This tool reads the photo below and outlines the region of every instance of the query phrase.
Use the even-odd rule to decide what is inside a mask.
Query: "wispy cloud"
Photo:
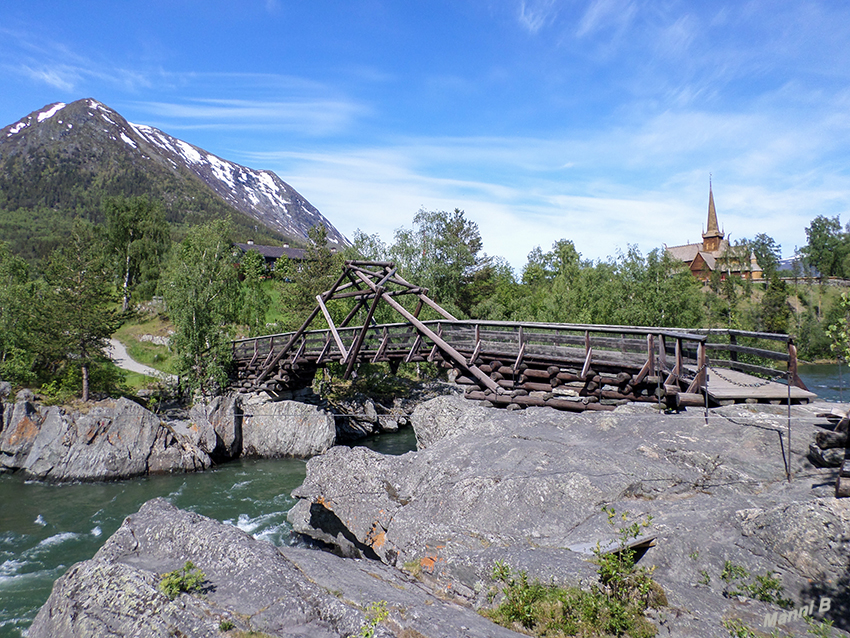
[[[554,20],[558,13],[558,0],[520,0],[518,11],[518,18],[520,25],[530,32],[535,34]]]
[[[211,99],[196,99],[180,103],[172,102],[144,102],[136,104],[139,109],[160,117],[176,128],[209,128],[268,129],[289,130],[310,135],[328,135],[348,130],[357,119],[369,113],[368,107],[350,100],[325,98],[266,101]]]

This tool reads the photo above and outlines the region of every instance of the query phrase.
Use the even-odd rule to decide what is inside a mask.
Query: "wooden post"
[[[797,363],[798,363],[797,356],[797,349],[790,338],[788,341],[788,351],[789,355],[788,368],[789,385],[791,384],[804,390],[808,391],[807,387],[798,374]]]
[[[496,383],[474,365],[468,365],[464,357],[449,344],[404,308],[390,296],[384,292],[380,295],[387,303],[412,324],[423,334],[438,346],[463,369],[468,371],[489,389],[497,393],[504,392]],[[367,285],[377,293],[377,287],[360,272],[356,272],[357,276]],[[426,297],[422,300],[429,304],[430,300]]]
[[[342,355],[342,359],[341,362],[347,362],[348,358],[348,353],[342,341],[326,306],[322,298],[322,295],[316,295],[318,306],[321,310],[329,326],[329,328],[333,336]]]
[[[345,380],[349,379],[354,366],[356,359],[364,340],[369,327],[370,322],[377,306],[380,300],[380,295],[383,291],[382,287],[378,286],[375,293],[375,296],[367,314],[366,320],[356,338],[348,357],[347,362],[346,369],[343,377]]]

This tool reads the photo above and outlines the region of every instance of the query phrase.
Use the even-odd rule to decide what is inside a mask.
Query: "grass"
[[[128,320],[112,335],[125,346],[130,357],[136,361],[167,374],[174,374],[174,356],[167,346],[157,345],[148,341],[141,341],[142,335],[150,335],[164,337],[168,337],[173,329],[172,325],[158,316],[149,315]]]
[[[159,589],[169,598],[173,600],[181,593],[192,593],[201,592],[206,578],[205,574],[190,561],[186,561],[183,568],[162,575],[159,585]]]

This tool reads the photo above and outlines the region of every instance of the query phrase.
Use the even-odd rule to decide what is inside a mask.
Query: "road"
[[[167,381],[174,382],[177,380],[176,376],[166,374],[136,361],[130,357],[122,343],[116,339],[112,338],[107,353],[109,357],[113,360],[118,367],[130,371],[157,378],[165,377]]]

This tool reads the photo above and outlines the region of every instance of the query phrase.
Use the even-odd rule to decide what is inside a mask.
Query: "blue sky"
[[[698,240],[706,218],[710,173],[720,222],[733,240],[768,233],[782,246],[783,257],[806,243],[805,229],[816,215],[850,217],[850,8],[843,2],[768,1],[702,2],[623,0],[432,0],[428,2],[243,0],[43,1],[36,3],[5,2],[0,32],[0,127],[52,102],[94,97],[136,123],[154,126],[229,160],[278,173],[349,237],[356,228],[389,242],[396,227],[410,226],[417,209],[462,210],[479,226],[487,253],[502,256],[520,270],[531,248],[570,238],[585,258],[603,259],[635,243],[641,251]]]

